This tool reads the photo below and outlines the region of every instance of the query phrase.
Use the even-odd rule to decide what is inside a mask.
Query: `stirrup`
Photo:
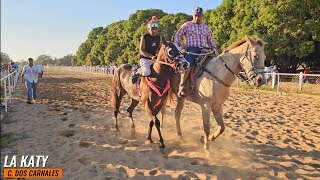
[[[137,72],[133,72],[132,75],[132,84],[134,84],[138,81],[139,77],[136,73]]]

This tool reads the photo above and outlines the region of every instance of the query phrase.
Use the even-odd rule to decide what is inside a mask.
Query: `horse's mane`
[[[246,42],[247,42],[246,37],[246,36],[252,41],[256,44],[258,44],[262,46],[263,45],[264,45],[263,41],[258,38],[254,37],[255,36],[250,36],[246,35],[245,37],[233,43],[227,48],[222,52],[227,52],[231,50],[240,46]]]

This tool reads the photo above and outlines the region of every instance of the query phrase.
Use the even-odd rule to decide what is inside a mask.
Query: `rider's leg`
[[[134,71],[133,70],[132,77],[132,83],[136,83],[138,79],[139,76],[148,76],[152,73],[151,72],[150,66],[154,63],[151,60],[143,58],[141,58],[140,61],[140,66],[142,66],[138,69]]]
[[[147,76],[151,74],[151,71],[150,66],[154,63],[151,60],[143,58],[141,58],[140,61],[140,65],[141,67],[135,71],[134,75],[143,76]]]
[[[181,73],[181,77],[179,87],[178,97],[184,96],[186,95],[184,86],[189,74],[190,74],[191,69],[194,65],[195,64],[196,56],[192,54],[187,54],[186,52],[185,56],[185,57],[190,64],[190,66],[186,72],[182,74]],[[201,48],[195,47],[188,47],[187,50],[187,52],[198,53],[202,52],[201,51]]]

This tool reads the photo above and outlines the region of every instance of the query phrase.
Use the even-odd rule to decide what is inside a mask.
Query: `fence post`
[[[275,72],[272,72],[272,89],[276,88],[275,87],[276,80],[276,76]]]
[[[281,75],[277,74],[277,95],[279,93],[280,81],[280,76]]]
[[[7,101],[8,103],[7,94],[7,88],[6,81],[7,81],[5,78],[4,83],[4,87],[3,85],[4,89],[4,100],[5,108],[5,112],[7,112],[8,108],[8,107],[7,103],[8,105]]]
[[[12,79],[10,74],[8,78],[9,92],[9,103],[13,103],[11,101],[11,95],[12,91],[11,86],[11,79]]]
[[[303,72],[300,72],[299,78],[299,82],[298,91],[301,92],[302,91],[303,81]]]

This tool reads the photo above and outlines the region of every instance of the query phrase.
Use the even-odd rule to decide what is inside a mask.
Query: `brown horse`
[[[138,90],[136,84],[132,84],[131,78],[132,72],[132,66],[127,64],[119,67],[113,78],[112,87],[112,103],[114,110],[114,114],[115,118],[114,127],[119,132],[118,123],[118,116],[121,100],[126,93],[132,98],[131,104],[127,110],[130,120],[131,120],[132,136],[134,136],[135,129],[135,125],[132,117],[132,113],[135,107],[141,102],[148,114],[150,118],[148,134],[147,139],[150,143],[153,143],[151,136],[153,126],[155,125],[157,129],[159,135],[160,149],[165,147],[161,133],[160,126],[160,122],[157,116],[163,104],[166,100],[170,86],[169,77],[173,76],[177,71],[183,71],[185,67],[185,63],[182,63],[183,57],[178,46],[171,42],[164,42],[164,44],[161,48],[157,57],[157,60],[153,63],[152,74],[148,77],[141,77],[140,86]]]
[[[202,74],[196,81],[193,98],[190,94],[186,97],[178,97],[175,112],[176,128],[178,136],[183,140],[180,125],[180,119],[182,110],[184,105],[185,99],[196,103],[200,105],[202,110],[203,125],[205,137],[200,139],[204,144],[204,149],[208,157],[209,155],[209,146],[208,141],[214,141],[218,136],[224,132],[225,128],[223,118],[223,103],[228,99],[231,84],[235,81],[236,76],[240,76],[239,74],[242,69],[247,76],[243,78],[252,86],[258,87],[266,82],[265,77],[262,73],[264,69],[264,63],[265,57],[264,50],[264,46],[261,40],[254,37],[246,36],[243,39],[236,42],[226,49],[222,54],[217,57],[213,57],[206,65]],[[217,131],[210,136],[210,112],[212,112],[219,127]],[[172,89],[175,95],[178,91],[178,86],[180,78],[179,75],[175,75],[171,80],[173,85]]]

